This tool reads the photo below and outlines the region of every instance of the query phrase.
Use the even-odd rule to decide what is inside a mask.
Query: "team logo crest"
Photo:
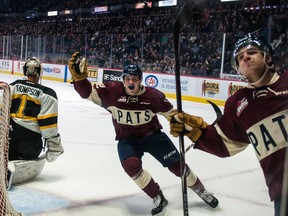
[[[129,102],[134,103],[138,103],[138,97],[136,96],[132,96],[128,98]]]
[[[244,98],[240,101],[238,101],[237,106],[237,112],[236,113],[237,117],[239,117],[243,111],[248,105],[248,100],[245,98]]]
[[[121,103],[126,103],[126,96],[121,96],[117,101]]]

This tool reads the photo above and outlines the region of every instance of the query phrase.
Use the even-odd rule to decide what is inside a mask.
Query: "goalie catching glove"
[[[178,137],[181,133],[182,134],[186,136],[191,140],[195,142],[199,139],[202,134],[202,130],[207,128],[208,124],[204,121],[202,117],[201,117],[190,115],[186,113],[177,113],[175,112],[170,114],[169,118],[170,124],[170,132],[174,137]]]
[[[86,78],[87,78],[88,74],[87,67],[87,63],[86,58],[82,58],[82,60],[80,60],[80,55],[78,51],[72,55],[68,66],[69,66],[69,70],[72,76],[73,81],[75,82],[83,80]]]
[[[63,147],[61,143],[61,139],[60,134],[57,134],[57,136],[45,139],[45,145],[46,145],[48,149],[46,153],[46,160],[49,162],[54,162],[64,151]]]

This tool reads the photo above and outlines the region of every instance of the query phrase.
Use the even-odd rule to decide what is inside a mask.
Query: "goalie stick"
[[[216,114],[216,118],[212,124],[210,125],[214,125],[218,122],[222,115],[222,113],[220,109],[216,104],[211,101],[207,100],[207,102],[211,104]],[[187,153],[194,145],[194,143],[191,144],[186,148],[185,153]]]
[[[174,52],[175,64],[175,76],[176,92],[177,108],[178,112],[182,112],[181,94],[180,77],[180,66],[179,45],[179,37],[181,28],[186,24],[193,19],[200,19],[203,11],[203,3],[207,0],[199,0],[195,1],[187,0],[185,2],[177,15],[173,25]],[[180,135],[179,138],[180,165],[181,177],[182,192],[183,208],[183,216],[189,216],[188,206],[187,187],[186,177],[185,158],[184,139],[183,135]]]

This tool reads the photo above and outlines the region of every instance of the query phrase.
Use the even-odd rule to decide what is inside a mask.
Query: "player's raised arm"
[[[71,56],[70,61],[68,67],[69,65],[69,70],[72,76],[73,81],[75,82],[83,80],[87,78],[88,77],[87,66],[87,62],[86,58],[82,58],[80,61],[80,53],[77,51]]]
[[[90,95],[92,91],[92,87],[90,81],[86,78],[88,77],[87,64],[86,58],[82,58],[80,61],[80,54],[78,51],[71,55],[68,67],[72,77],[73,82],[72,82],[76,91],[77,91],[82,98],[88,98]]]

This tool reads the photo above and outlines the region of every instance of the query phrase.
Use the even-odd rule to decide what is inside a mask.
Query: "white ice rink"
[[[57,93],[59,100],[59,130],[65,150],[64,154],[54,163],[47,162],[41,174],[34,180],[13,187],[9,192],[9,197],[16,210],[23,213],[27,216],[119,216],[149,216],[152,206],[152,200],[142,192],[123,170],[118,159],[114,130],[109,113],[91,102],[82,99],[76,92],[71,84],[42,80],[42,84],[52,87]],[[192,191],[188,189],[189,215],[200,216],[273,216],[273,205],[270,201],[262,172],[251,145],[243,152],[230,158],[221,158],[193,149],[189,150],[186,155],[186,161],[194,172],[198,175],[208,190],[212,192],[219,200],[219,207],[212,209],[208,206]],[[143,167],[151,173],[154,178],[160,185],[164,194],[169,201],[166,214],[170,216],[183,216],[181,188],[181,180],[164,168],[147,153],[143,158]],[[201,116],[210,123],[216,118],[212,106],[183,101],[183,110]],[[179,140],[170,136],[168,123],[164,118],[159,117],[164,129],[178,147]],[[0,80],[9,83],[20,77],[0,74]],[[185,138],[185,146],[190,145],[189,140]],[[176,101],[172,99],[172,103],[176,105]]]

